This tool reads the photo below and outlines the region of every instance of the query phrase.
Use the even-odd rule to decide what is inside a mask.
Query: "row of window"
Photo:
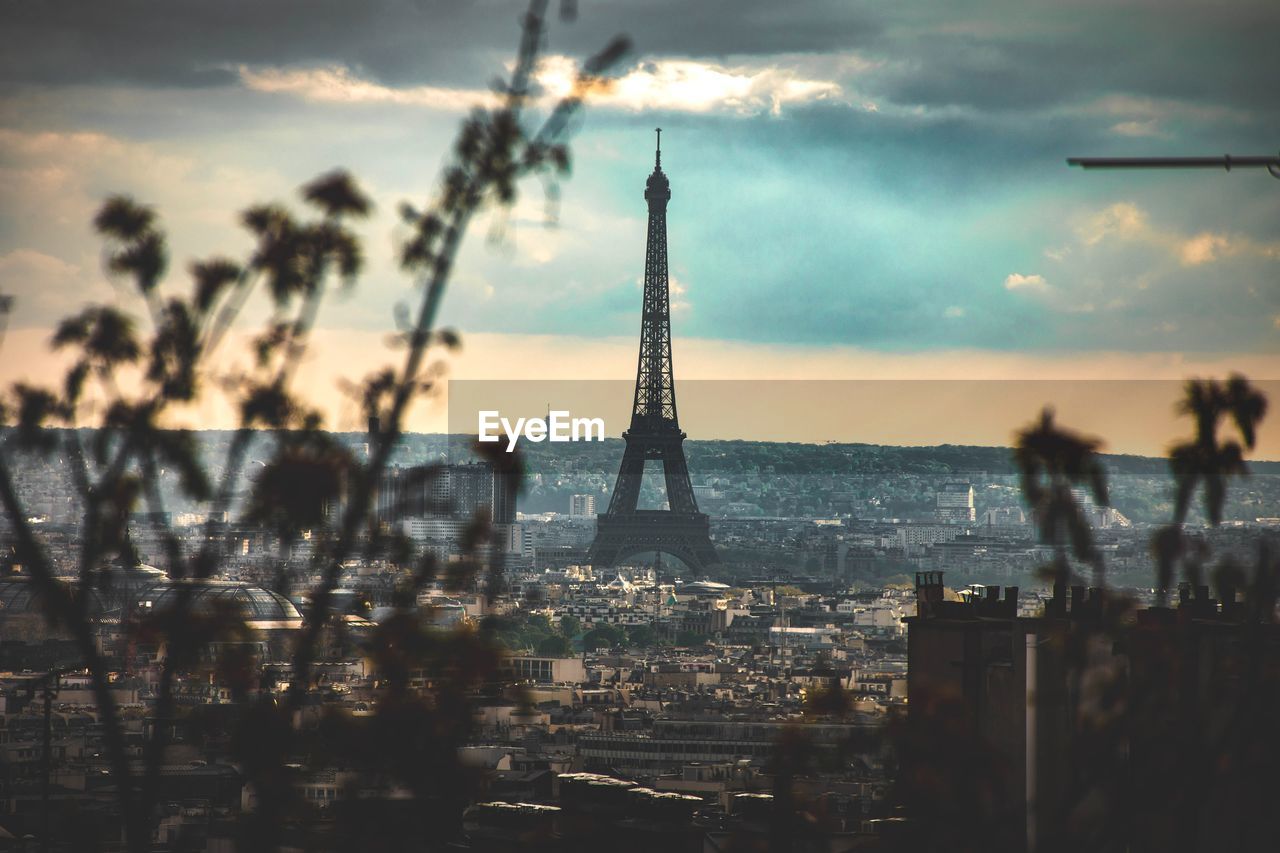
[[[772,742],[682,741],[656,740],[641,738],[600,738],[588,737],[580,741],[580,749],[584,757],[593,752],[606,753],[641,753],[667,755],[676,758],[694,755],[727,760],[746,757],[768,757],[774,748]]]
[[[511,661],[515,675],[519,678],[546,681],[552,680],[552,662],[544,660],[531,660],[515,659]]]
[[[326,788],[310,787],[304,788],[304,797],[309,800],[322,801],[328,801],[336,799],[338,793],[336,788],[324,787]]]

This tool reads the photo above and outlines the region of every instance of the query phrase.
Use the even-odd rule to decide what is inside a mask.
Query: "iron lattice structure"
[[[679,427],[672,365],[666,211],[671,195],[669,181],[661,167],[660,140],[655,157],[655,167],[647,181],[644,197],[649,207],[641,331],[635,391],[630,427],[623,435],[626,447],[615,487],[607,511],[598,516],[596,537],[588,558],[593,565],[611,566],[631,555],[653,551],[673,555],[696,572],[720,561],[710,540],[708,516],[698,511],[683,450],[685,435]],[[662,462],[668,509],[643,510],[638,507],[645,466],[648,459]]]

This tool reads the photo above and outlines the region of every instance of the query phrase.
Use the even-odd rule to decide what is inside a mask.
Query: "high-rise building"
[[[516,523],[500,525],[498,528],[501,551],[509,555],[523,555],[526,550],[526,532],[523,525]]]
[[[908,781],[904,794],[911,816],[934,823],[949,815],[949,809],[964,813],[958,796],[940,796],[953,786],[983,804],[983,812],[972,816],[981,838],[1000,840],[999,850],[1022,850],[1034,847],[1047,823],[1034,830],[1032,803],[1057,805],[1066,741],[1062,738],[1066,716],[1060,691],[1052,689],[1062,683],[1059,644],[1045,642],[1063,629],[1060,622],[1017,618],[1017,588],[1010,588],[1002,601],[999,587],[986,587],[987,596],[964,603],[945,600],[941,572],[917,572],[917,615],[904,619],[908,627],[908,732],[901,776]],[[955,729],[938,745],[929,740],[944,720]],[[951,737],[972,747],[971,753],[951,749]],[[941,785],[926,775],[937,768]],[[1045,659],[1047,654],[1056,656],[1051,666]],[[964,790],[958,780],[969,780]]]
[[[478,512],[486,512],[495,523],[497,523],[499,482],[492,468],[485,463],[474,463],[447,466],[447,483],[448,497],[452,504],[454,513],[464,518],[472,517]]]
[[[478,462],[466,464],[388,468],[380,477],[377,501],[378,517],[385,522],[392,523],[406,519],[439,516],[465,520],[482,510],[488,513],[494,524],[515,524],[515,490],[509,477],[496,472],[488,463]]]
[[[1280,693],[1267,673],[1280,672],[1280,625],[1224,583],[1222,602],[1209,597],[1209,587],[1182,585],[1178,606],[1139,609],[1118,628],[1109,621],[1115,602],[1104,589],[1061,588],[1039,617],[1018,616],[1018,589],[988,586],[965,601],[945,601],[942,572],[917,572],[917,615],[908,618],[908,721],[897,746],[907,819],[929,836],[906,849],[934,849],[934,836],[949,841],[960,822],[983,849],[1017,851],[1116,849],[1146,851],[1235,849],[1257,851],[1275,848],[1273,822],[1256,782],[1280,753],[1280,735],[1272,723],[1280,711]]]
[[[936,497],[936,515],[939,520],[951,523],[973,523],[976,519],[974,488],[970,482],[948,482],[943,485]]]
[[[596,514],[596,500],[594,495],[586,494],[575,494],[570,497],[569,513],[571,517],[578,518],[595,518]]]

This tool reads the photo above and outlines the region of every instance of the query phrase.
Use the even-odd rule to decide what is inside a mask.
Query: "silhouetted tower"
[[[674,555],[696,572],[720,561],[710,540],[708,516],[698,511],[682,446],[685,435],[679,428],[672,367],[666,223],[666,208],[671,196],[669,182],[660,165],[660,128],[654,169],[647,181],[645,195],[649,211],[641,331],[636,385],[630,427],[623,435],[626,445],[617,481],[607,511],[598,516],[597,534],[588,558],[593,565],[610,566],[633,554],[655,551]],[[663,467],[668,508],[642,511],[638,505],[646,460],[659,460]]]

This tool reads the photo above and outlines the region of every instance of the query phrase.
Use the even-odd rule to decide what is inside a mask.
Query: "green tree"
[[[656,633],[650,625],[640,625],[631,627],[627,631],[627,640],[630,645],[643,649],[652,647],[658,644],[658,638]]]
[[[531,614],[525,621],[525,629],[531,635],[540,637],[549,635],[554,632],[550,618],[544,614]]]
[[[622,644],[624,639],[623,633],[617,627],[606,625],[601,625],[587,632],[583,638],[584,648],[589,651],[593,651],[603,648],[612,648]]]
[[[577,636],[581,631],[581,622],[577,617],[567,614],[560,617],[559,624],[559,632],[566,638],[571,639]]]
[[[552,635],[543,639],[537,646],[536,651],[539,656],[546,657],[567,657],[571,653],[569,641],[565,637],[558,635]]]
[[[690,648],[704,645],[707,639],[705,636],[689,630],[682,630],[676,633],[676,645],[682,647],[686,647]]]

